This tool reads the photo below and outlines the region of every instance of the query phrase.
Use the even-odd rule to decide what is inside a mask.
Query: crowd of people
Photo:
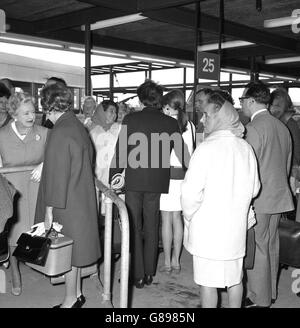
[[[280,88],[270,93],[269,87],[261,82],[249,82],[240,98],[241,112],[236,111],[231,95],[223,90],[206,88],[197,90],[195,105],[201,120],[194,125],[185,111],[185,96],[179,89],[164,93],[163,87],[148,79],[136,89],[142,110],[133,112],[126,104],[105,100],[98,104],[91,95],[83,99],[82,114],[76,116],[73,109],[73,94],[63,79],[52,77],[47,80],[41,92],[41,103],[44,115],[41,125],[36,124],[34,101],[28,93],[15,92],[7,79],[0,81],[0,164],[4,167],[34,165],[34,170],[0,176],[0,193],[6,193],[5,204],[1,204],[0,230],[9,232],[10,259],[12,278],[12,293],[17,296],[22,293],[22,281],[17,259],[11,254],[21,233],[29,230],[34,223],[43,222],[46,229],[50,229],[54,221],[62,224],[64,233],[74,241],[71,270],[65,274],[65,297],[59,307],[82,307],[85,302],[81,284],[81,268],[97,263],[101,255],[99,218],[103,210],[103,199],[114,191],[112,180],[117,173],[124,176],[125,202],[129,216],[131,265],[129,282],[138,289],[151,284],[157,270],[167,275],[181,273],[180,257],[183,245],[193,258],[194,282],[201,287],[201,307],[218,307],[218,288],[227,288],[229,307],[269,307],[277,298],[277,278],[279,263],[279,242],[278,227],[281,214],[292,211],[297,204],[297,189],[299,185],[300,145],[300,133],[290,97],[285,89]],[[164,257],[163,266],[157,269],[160,228]],[[97,188],[95,182],[102,184],[107,193],[102,194]],[[10,201],[9,212],[4,210]]]

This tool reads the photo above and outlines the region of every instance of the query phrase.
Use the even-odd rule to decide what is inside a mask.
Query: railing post
[[[104,280],[103,301],[106,302],[108,301],[111,302],[111,256],[112,234],[112,205],[113,203],[111,199],[107,197],[105,197],[105,220],[104,253]]]

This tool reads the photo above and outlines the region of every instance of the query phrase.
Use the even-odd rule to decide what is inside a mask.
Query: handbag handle
[[[196,139],[194,134],[193,127],[191,123],[191,121],[189,121],[189,122],[191,129],[192,136],[193,148],[193,152],[196,148],[196,140],[194,139]]]

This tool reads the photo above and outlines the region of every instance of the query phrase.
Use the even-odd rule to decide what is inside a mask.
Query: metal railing
[[[112,206],[114,202],[118,208],[121,222],[121,265],[120,288],[120,308],[126,308],[128,305],[128,290],[129,268],[129,225],[128,214],[125,203],[122,199],[115,194],[111,193],[109,197],[105,197],[105,229],[104,252],[104,277],[103,296],[103,300],[111,302],[111,259],[112,237]],[[8,174],[20,172],[30,171],[36,168],[36,165],[29,165],[31,166],[7,167],[0,167],[0,174]],[[103,192],[103,185],[97,183],[99,190]]]
[[[125,203],[122,199],[115,194],[111,193],[109,197],[106,196],[104,200],[105,204],[105,225],[104,248],[104,281],[103,294],[102,294],[104,302],[111,302],[111,266],[112,232],[112,217],[113,203],[115,203],[118,208],[120,218],[121,222],[121,260],[120,293],[120,308],[126,308],[128,305],[128,290],[129,268],[129,225],[128,214]],[[97,181],[97,185],[99,190],[103,192],[107,188]]]

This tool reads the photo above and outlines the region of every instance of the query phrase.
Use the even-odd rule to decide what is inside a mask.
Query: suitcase
[[[279,258],[279,262],[286,265],[298,268],[300,268],[300,223],[298,222],[286,219],[281,219],[279,225],[279,237],[280,241]]]
[[[50,248],[45,265],[41,266],[31,263],[25,262],[25,264],[34,269],[48,276],[55,276],[60,275],[67,272],[71,270],[71,260],[72,254],[73,240],[68,237],[64,236],[60,236],[56,237],[50,237],[52,242]]]

